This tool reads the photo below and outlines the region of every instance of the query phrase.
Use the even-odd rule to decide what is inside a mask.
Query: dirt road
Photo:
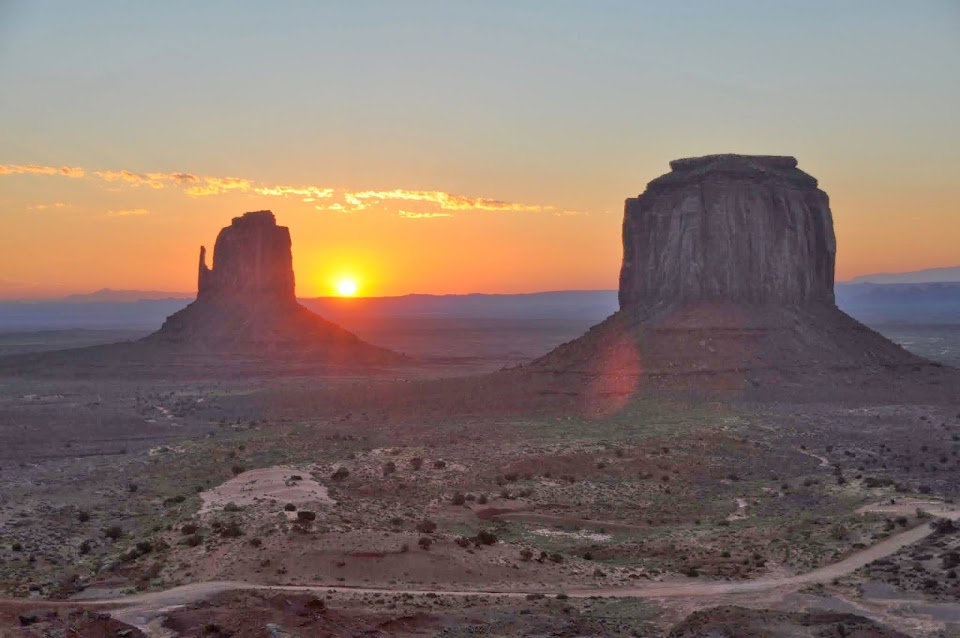
[[[280,591],[323,593],[334,592],[425,595],[429,594],[458,597],[472,596],[521,598],[530,593],[555,593],[559,592],[503,591],[477,589],[459,590],[359,587],[321,585],[275,586],[236,581],[213,581],[185,585],[158,592],[151,592],[115,599],[66,603],[74,607],[91,606],[110,609],[111,615],[138,628],[157,638],[171,635],[158,625],[165,613],[182,606],[210,598],[224,592],[242,590]],[[930,535],[933,531],[930,525],[923,523],[855,553],[835,563],[798,575],[737,582],[701,582],[688,580],[675,582],[658,582],[626,587],[577,589],[564,592],[572,598],[599,596],[621,598],[692,598],[751,593],[782,589],[793,589],[805,585],[829,582],[836,578],[849,574],[873,561],[887,556]],[[913,513],[919,506],[941,518],[960,519],[960,509],[945,509],[942,503],[905,500],[894,504],[884,504],[860,508],[858,512]]]

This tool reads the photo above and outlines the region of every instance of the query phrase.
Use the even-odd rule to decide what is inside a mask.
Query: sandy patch
[[[748,518],[748,516],[746,512],[748,504],[747,500],[743,498],[736,498],[737,510],[726,517],[726,520],[730,521],[741,520]]]
[[[245,506],[274,501],[298,505],[310,503],[335,503],[330,497],[327,488],[314,480],[307,471],[285,466],[278,466],[252,470],[242,473],[216,487],[201,493],[202,505],[199,513],[203,515],[222,508],[231,502],[239,506]],[[300,476],[301,480],[293,480],[292,476]]]
[[[587,540],[595,542],[604,542],[611,539],[612,535],[608,534],[584,531],[569,531],[543,528],[531,530],[531,533],[542,536],[568,538],[580,540]]]

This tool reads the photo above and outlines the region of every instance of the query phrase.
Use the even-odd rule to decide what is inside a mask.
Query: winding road
[[[163,615],[182,606],[208,599],[225,592],[245,590],[323,593],[335,592],[361,594],[400,594],[463,597],[482,596],[487,597],[522,598],[532,593],[547,593],[542,591],[526,590],[521,591],[473,589],[461,590],[361,587],[318,585],[268,585],[239,581],[210,581],[189,584],[165,590],[111,599],[83,601],[68,601],[61,604],[73,607],[92,607],[104,609],[117,619],[137,627],[150,636],[161,638],[172,635],[160,626]],[[738,582],[689,581],[677,582],[657,582],[621,587],[576,589],[564,592],[571,598],[603,597],[664,599],[669,598],[692,598],[751,593],[829,582],[836,578],[849,574],[873,561],[886,557],[932,534],[934,530],[929,524],[924,523],[887,538],[874,545],[854,553],[835,563],[798,575],[758,579]],[[960,519],[960,510],[947,508],[941,502],[905,500],[898,503],[869,506],[856,510],[861,513],[880,512],[887,514],[915,513],[919,507],[940,518]],[[26,602],[22,600],[7,600],[3,603]]]

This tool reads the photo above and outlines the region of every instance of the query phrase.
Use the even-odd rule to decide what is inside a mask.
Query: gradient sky
[[[795,155],[831,197],[839,244],[838,280],[866,273],[960,265],[960,3],[955,0],[809,2],[469,1],[349,2],[60,2],[0,0],[0,297],[26,297],[113,288],[195,291],[197,254],[235,214],[269,207],[292,232],[299,295],[330,294],[338,277],[353,276],[365,295],[615,288],[621,255],[620,234],[623,199],[637,195],[677,157],[729,152]]]

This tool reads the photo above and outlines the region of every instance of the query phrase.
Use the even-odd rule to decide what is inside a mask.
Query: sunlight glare
[[[358,287],[356,281],[349,279],[343,279],[337,282],[337,292],[339,296],[347,297],[354,296],[357,292]]]

